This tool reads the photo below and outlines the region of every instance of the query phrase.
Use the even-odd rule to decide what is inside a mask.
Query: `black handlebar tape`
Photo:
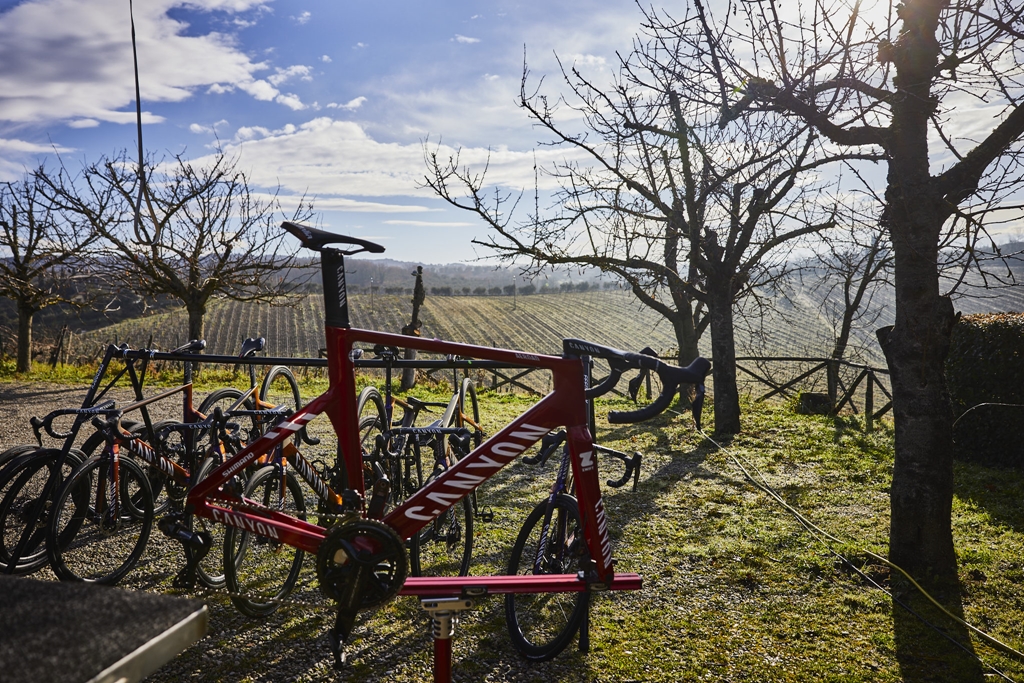
[[[599,385],[592,387],[585,392],[585,398],[590,400],[603,395],[607,393],[613,389],[621,377],[623,370],[612,366],[610,375],[603,381]]]
[[[689,366],[683,368],[676,367],[665,363],[655,358],[638,354],[629,354],[640,357],[641,362],[653,365],[650,369],[656,370],[663,384],[663,391],[653,403],[635,411],[613,411],[608,414],[609,423],[618,424],[643,421],[652,418],[667,408],[676,394],[680,383],[702,385],[712,363],[706,359],[698,356]]]
[[[609,423],[616,424],[639,422],[652,418],[662,412],[669,406],[675,395],[678,385],[677,385],[663,391],[654,402],[644,407],[634,411],[611,411],[607,414]]]
[[[41,419],[36,417],[30,418],[30,423],[37,435],[37,439],[40,438],[39,429],[44,429],[48,435],[55,439],[66,439],[71,435],[74,427],[67,432],[58,432],[54,430],[52,423],[55,418],[66,415],[83,415],[102,414],[117,411],[116,402],[112,400],[108,400],[91,408],[73,409],[61,409],[53,411]]]

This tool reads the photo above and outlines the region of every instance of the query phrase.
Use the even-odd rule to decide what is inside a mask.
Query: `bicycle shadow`
[[[0,401],[23,401],[55,396],[68,397],[81,396],[83,392],[80,387],[73,387],[33,383],[23,384],[25,383],[15,384],[0,384]]]

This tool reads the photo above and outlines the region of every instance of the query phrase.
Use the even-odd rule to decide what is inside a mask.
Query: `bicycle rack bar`
[[[642,579],[637,573],[616,573],[610,586],[597,586],[587,583],[574,574],[525,575],[503,576],[423,577],[408,577],[398,594],[437,598],[454,596],[477,597],[492,594],[523,593],[576,592],[587,590],[639,590],[642,586]]]
[[[243,358],[231,355],[174,354],[169,352],[131,350],[119,355],[118,358],[156,360],[210,364],[253,365],[269,366],[274,365],[284,365],[300,367],[327,367],[327,358],[293,357],[260,357],[254,356]],[[420,359],[416,360],[396,359],[390,362],[379,359],[360,359],[353,362],[358,368],[384,368],[389,365],[394,368],[417,368],[436,369],[441,368],[464,369],[512,369],[530,367],[502,361],[478,360],[471,359],[445,360]]]

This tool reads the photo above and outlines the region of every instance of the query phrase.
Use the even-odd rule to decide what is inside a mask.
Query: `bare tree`
[[[0,258],[0,295],[14,300],[18,315],[17,372],[31,371],[32,322],[35,314],[48,307],[61,304],[80,305],[86,302],[78,293],[73,274],[82,261],[83,253],[95,238],[95,233],[53,211],[41,195],[37,183],[28,178],[21,182],[0,183],[0,247],[10,253]],[[37,177],[47,175],[43,168],[36,172]]]
[[[155,167],[150,161],[141,167],[130,162],[124,154],[88,165],[76,179],[63,169],[55,179],[43,178],[47,194],[58,208],[83,219],[103,239],[102,263],[113,282],[143,296],[169,295],[180,300],[188,312],[188,339],[202,339],[204,317],[211,299],[222,298],[253,302],[272,302],[294,289],[285,277],[295,257],[283,249],[283,232],[276,227],[281,217],[277,196],[262,197],[251,190],[246,176],[220,152],[207,165],[199,166],[177,155],[172,162]],[[291,219],[304,220],[312,214],[311,204],[302,200]]]
[[[808,283],[810,291],[821,297],[819,311],[831,325],[832,337],[831,359],[838,361],[846,359],[854,329],[870,329],[883,311],[874,304],[876,294],[885,287],[892,287],[891,274],[894,259],[886,231],[878,228],[876,224],[864,224],[859,217],[851,216],[841,222],[846,229],[824,235],[813,259],[812,281]],[[827,370],[829,401],[835,407],[840,374],[838,363],[832,363]]]
[[[718,96],[725,127],[757,110],[814,126],[836,148],[884,152],[887,172],[880,222],[888,231],[893,245],[896,289],[895,325],[877,332],[893,382],[896,452],[891,495],[891,560],[920,575],[955,582],[956,562],[951,531],[953,486],[951,416],[943,370],[955,317],[952,301],[939,287],[940,246],[955,226],[976,232],[994,218],[991,204],[1009,201],[1024,183],[1021,165],[1024,105],[1024,4],[1008,0],[905,0],[897,5],[874,7],[843,0],[820,0],[784,8],[776,0],[738,5],[705,22],[703,11],[683,20],[663,15],[648,17],[657,32],[671,39],[702,23],[706,40],[693,44],[692,53],[703,56],[704,69],[687,75],[692,86]],[[959,245],[971,244],[971,235],[962,235]]]
[[[562,264],[595,267],[623,278],[640,301],[671,322],[679,347],[679,363],[688,364],[697,354],[697,341],[710,324],[714,365],[715,430],[719,433],[737,433],[741,427],[735,363],[734,304],[785,273],[788,251],[796,241],[833,226],[832,209],[817,201],[829,186],[817,180],[818,168],[843,157],[817,158],[818,136],[806,125],[779,125],[774,117],[747,118],[745,127],[719,128],[719,107],[689,96],[687,84],[676,77],[677,45],[638,41],[629,58],[622,61],[615,84],[603,89],[574,67],[561,72],[569,94],[553,104],[537,90],[529,91],[525,69],[518,106],[567,153],[567,160],[542,172],[557,182],[553,207],[541,210],[539,190],[535,190],[534,204],[521,219],[514,214],[524,194],[485,189],[486,169],[478,174],[461,166],[457,155],[445,158],[436,150],[425,150],[428,172],[426,184],[452,205],[475,212],[491,229],[487,238],[475,242],[493,249],[502,260],[530,259],[529,271]],[[558,118],[561,106],[583,121],[584,131],[573,131]]]

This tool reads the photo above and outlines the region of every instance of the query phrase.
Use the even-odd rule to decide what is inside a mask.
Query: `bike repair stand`
[[[434,642],[434,656],[433,665],[434,683],[450,683],[452,672],[452,639],[461,611],[471,609],[475,606],[472,599],[450,597],[448,598],[427,598],[421,599],[421,607],[427,612],[431,619],[431,625]]]

